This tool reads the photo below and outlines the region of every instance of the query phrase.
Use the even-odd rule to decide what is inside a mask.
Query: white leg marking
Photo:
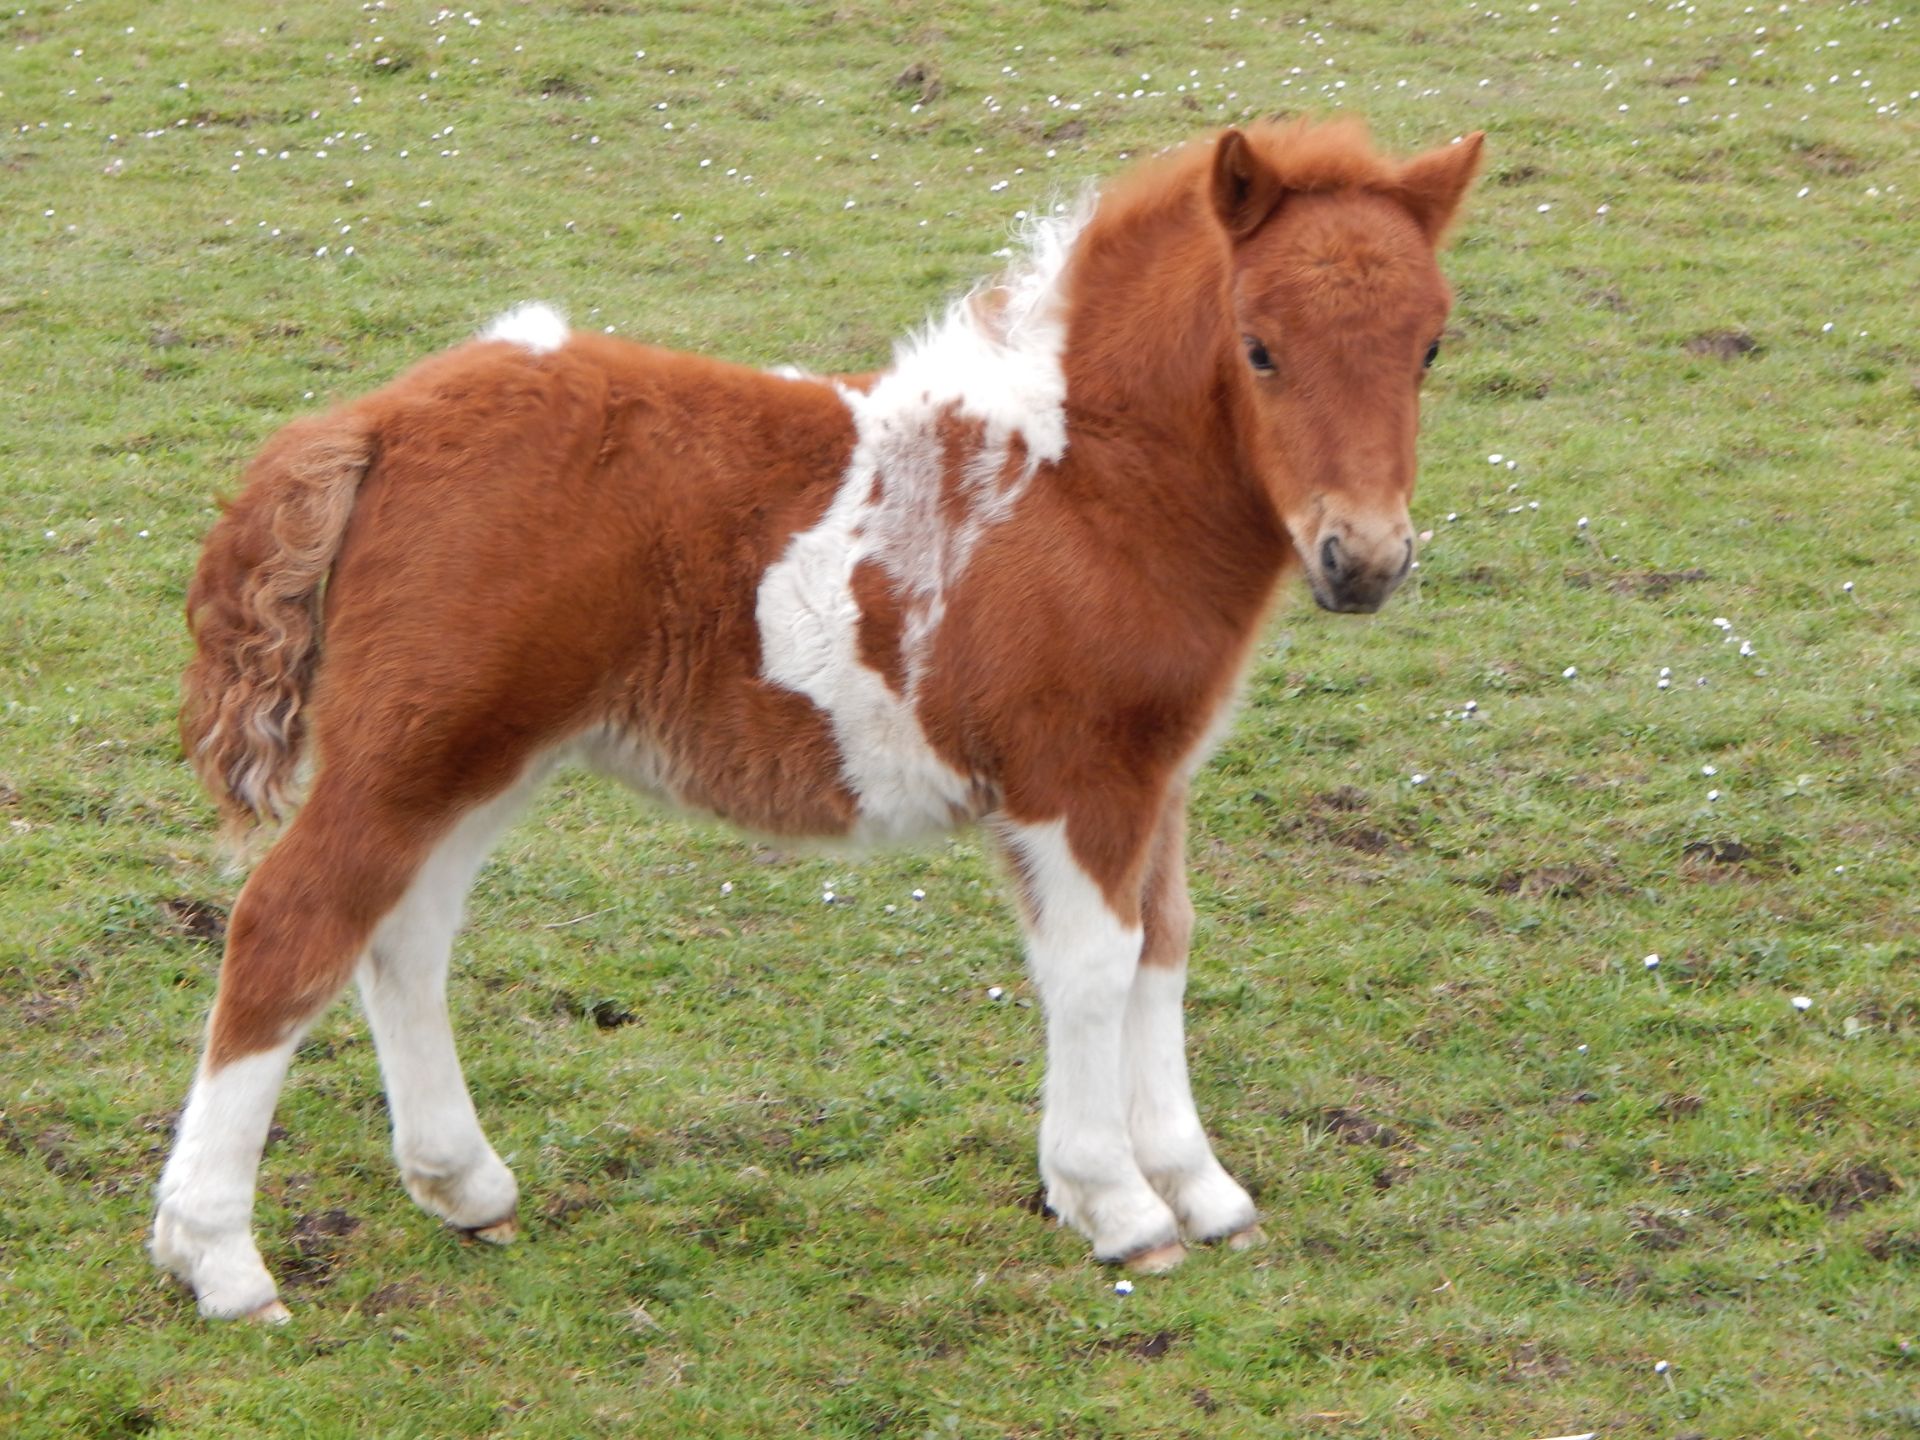
[[[1182,1006],[1187,971],[1184,966],[1140,966],[1127,1003],[1124,1046],[1129,1080],[1129,1128],[1136,1158],[1147,1179],[1175,1211],[1183,1238],[1197,1242],[1216,1239],[1247,1230],[1255,1221],[1255,1208],[1247,1192],[1224,1171],[1212,1152],[1192,1098],[1185,1052]]]
[[[1143,942],[1140,928],[1124,926],[1109,908],[1098,885],[1080,869],[1067,844],[1064,820],[1039,825],[1007,826],[1003,833],[1020,861],[1031,891],[1033,914],[1028,923],[1030,961],[1045,1007],[1048,1048],[1040,1139],[1040,1165],[1050,1204],[1062,1220],[1088,1236],[1101,1260],[1124,1259],[1176,1241],[1176,1217],[1142,1174],[1129,1136],[1126,1068],[1122,1052],[1129,997]]]
[[[251,1219],[258,1166],[277,1099],[298,1035],[274,1049],[251,1055],[209,1073],[204,1058],[179,1123],[175,1144],[158,1186],[158,1209],[149,1249],[155,1261],[187,1283],[198,1297],[200,1313],[210,1318],[238,1318],[275,1304],[278,1292],[251,1237]]]
[[[408,1192],[422,1207],[461,1228],[489,1227],[512,1218],[517,1204],[517,1182],[482,1134],[456,1052],[445,991],[452,945],[474,877],[501,833],[518,813],[533,786],[532,778],[462,818],[427,858],[399,905],[380,924],[356,978],[375,1041],[393,1122],[395,1156]]]

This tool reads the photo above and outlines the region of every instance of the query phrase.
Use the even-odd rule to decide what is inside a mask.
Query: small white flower
[[[1410,783],[1417,786],[1425,783],[1428,777],[1423,773],[1415,772],[1410,777]]]
[[[1710,802],[1717,802],[1722,793],[1717,789],[1710,789],[1707,793],[1707,800]]]
[[[1500,453],[1494,453],[1489,455],[1488,459],[1490,464],[1498,465],[1502,463],[1505,457]]]
[[[1581,516],[1576,523],[1576,528],[1583,529],[1587,528],[1589,524],[1589,517]]]
[[[1654,1369],[1656,1374],[1664,1375],[1669,1371],[1670,1367],[1669,1362],[1664,1360],[1655,1363]]]
[[[1717,774],[1717,767],[1711,764],[1706,764],[1701,766],[1701,775],[1711,777]]]
[[[828,889],[823,892],[822,897],[823,903],[830,904],[835,903],[835,891]]]
[[[1843,583],[1842,588],[1845,593],[1852,593],[1854,589],[1854,582],[1848,581]]]
[[[1129,1280],[1123,1279],[1116,1282],[1113,1288],[1116,1294],[1122,1296],[1130,1295],[1133,1291],[1133,1283]]]
[[[1570,665],[1562,671],[1563,678],[1571,679],[1577,676],[1577,667]]]
[[[996,986],[988,987],[987,993],[987,998],[991,1001],[998,1001],[1004,998],[1005,991],[1002,987]]]
[[[1731,630],[1732,622],[1725,617],[1717,617],[1713,619],[1712,624],[1723,631]]]
[[[915,888],[911,893],[911,897],[915,900],[924,900],[925,896],[925,891],[920,888]]]
[[[1643,962],[1644,967],[1649,970],[1653,970],[1658,968],[1661,962],[1661,957],[1655,952],[1644,957]]]
[[[1791,1004],[1798,1011],[1804,1012],[1811,1008],[1812,1002],[1811,998],[1805,995],[1797,995],[1792,997]]]
[[[724,881],[720,888],[721,895],[730,895],[733,891],[734,887],[733,882],[729,881]]]

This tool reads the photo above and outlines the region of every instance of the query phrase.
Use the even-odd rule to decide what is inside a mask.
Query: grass
[[[0,1428],[13,1435],[1174,1435],[1892,1437],[1920,1434],[1920,1212],[1916,846],[1920,767],[1914,294],[1920,290],[1910,16],[1897,5],[1352,5],[1306,13],[1119,4],[529,4],[480,9],[29,2],[0,24],[0,388],[13,402],[0,441],[0,1266]],[[1252,1255],[1208,1254],[1128,1295],[1032,1209],[1039,1028],[998,876],[975,843],[857,861],[779,856],[578,780],[557,786],[482,877],[454,993],[476,1100],[526,1193],[527,1243],[503,1254],[464,1244],[417,1213],[392,1180],[372,1049],[350,1005],[329,1014],[298,1060],[264,1169],[259,1234],[297,1316],[283,1331],[204,1326],[140,1253],[150,1194],[213,988],[219,924],[234,892],[172,735],[182,591],[215,496],[277,424],[384,379],[522,297],[564,302],[576,321],[748,361],[851,369],[995,262],[1013,214],[1209,125],[1278,108],[1360,108],[1403,151],[1487,127],[1493,160],[1448,264],[1460,301],[1426,407],[1419,582],[1374,622],[1342,622],[1292,600],[1272,622],[1239,727],[1198,788],[1193,1070],[1223,1156],[1262,1201],[1270,1243]]]

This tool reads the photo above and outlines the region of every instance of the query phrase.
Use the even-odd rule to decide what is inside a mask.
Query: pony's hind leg
[[[150,1248],[155,1261],[191,1286],[206,1317],[284,1319],[286,1314],[253,1240],[251,1223],[256,1177],[274,1107],[299,1038],[346,982],[380,918],[401,895],[428,843],[413,827],[327,786],[323,777],[310,801],[255,871],[235,906],[205,1048],[158,1190],[158,1206]]]
[[[439,842],[417,872],[403,899],[379,926],[358,973],[359,989],[377,1049],[391,1113],[395,1157],[408,1192],[425,1210],[483,1239],[501,1243],[514,1237],[517,1194],[516,1180],[483,1135],[457,1056],[445,995],[452,944],[473,879],[499,836],[518,814],[536,781],[531,776],[501,796],[470,811]]]

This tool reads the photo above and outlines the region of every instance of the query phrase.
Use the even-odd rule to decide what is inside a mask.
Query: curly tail
[[[197,650],[184,675],[181,735],[185,752],[221,812],[228,836],[237,842],[258,823],[284,819],[298,796],[297,773],[306,731],[304,708],[320,657],[322,592],[376,448],[372,427],[349,411],[296,422],[278,433],[246,471],[243,489],[208,536],[187,600],[187,617]]]

